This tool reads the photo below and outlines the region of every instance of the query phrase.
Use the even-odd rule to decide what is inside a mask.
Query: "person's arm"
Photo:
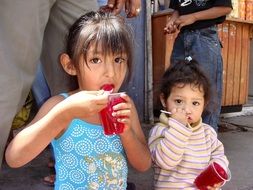
[[[124,103],[118,104],[113,107],[117,110],[114,110],[116,115],[122,118],[117,121],[124,123],[124,130],[122,134],[119,134],[121,139],[122,144],[128,160],[129,162],[133,167],[134,168],[139,171],[144,171],[148,170],[151,166],[151,158],[148,146],[143,132],[140,124],[137,111],[133,102],[130,98],[130,97],[123,93],[122,97],[127,101]]]
[[[60,135],[68,126],[70,122],[73,118],[83,118],[88,117],[93,114],[98,113],[102,108],[106,106],[107,102],[107,96],[105,95],[97,96],[83,91],[72,95],[65,99],[61,96],[56,96],[49,99],[41,108],[38,113],[32,121],[28,124],[26,128],[17,134],[8,146],[5,154],[6,160],[9,166],[14,167],[20,167],[29,162],[45,149],[50,142],[56,137]]]
[[[226,156],[225,155],[224,151],[224,147],[221,141],[219,141],[217,137],[217,133],[212,129],[211,128],[212,133],[211,134],[211,147],[212,149],[210,163],[215,162],[216,162],[222,166],[229,174],[230,175],[229,169],[228,168],[229,162]],[[225,184],[226,183],[218,183],[220,184],[216,184],[212,187],[209,187],[207,188],[211,190],[220,189],[221,186]]]
[[[179,15],[178,19],[174,22],[177,27],[179,30],[184,26],[192,24],[197,21],[210,19],[214,19],[228,14],[230,13],[232,9],[231,7],[219,6],[220,7],[215,7],[205,10],[189,14],[180,16]]]
[[[169,170],[173,168],[178,165],[178,164],[182,159],[182,157],[185,151],[185,149],[188,143],[188,140],[192,133],[191,129],[187,128],[186,126],[174,119],[170,118],[169,119],[169,128],[167,127],[162,126],[159,124],[153,128],[150,132],[149,139],[149,148],[151,152],[151,156],[154,163],[160,167],[164,169]]]
[[[37,115],[25,129],[18,133],[8,146],[6,150],[5,156],[7,162],[10,167],[20,167],[27,163],[37,156],[42,150],[44,150],[51,141],[53,139],[64,129],[69,121],[64,117],[57,116],[64,114],[64,110],[60,104],[55,105],[56,102],[56,98],[50,98],[41,108]],[[47,109],[50,107],[51,109]],[[47,112],[47,114],[43,114]]]
[[[212,142],[211,149],[212,147],[211,158],[210,163],[214,161],[218,162],[221,165],[225,168],[228,168],[229,162],[226,156],[225,155],[224,151],[224,147],[222,143],[217,137],[217,133],[212,129],[211,138],[211,144]]]
[[[164,32],[170,34],[176,32],[177,28],[177,25],[176,27],[175,22],[179,16],[179,14],[177,10],[174,10],[166,25],[164,29]]]

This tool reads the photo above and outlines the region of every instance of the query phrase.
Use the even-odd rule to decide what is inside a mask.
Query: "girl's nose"
[[[115,75],[115,69],[113,65],[114,64],[108,63],[106,65],[106,75],[111,78]]]

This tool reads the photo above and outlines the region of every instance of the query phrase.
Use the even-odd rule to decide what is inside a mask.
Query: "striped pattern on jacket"
[[[193,126],[185,126],[172,118],[168,118],[163,112],[160,116],[160,122],[158,123],[151,129],[149,137],[149,146],[153,162],[154,172],[154,189],[158,190],[169,189],[182,189],[186,190],[191,189],[196,189],[194,185],[194,180],[201,172],[204,169],[213,161],[215,161],[222,165],[224,168],[228,168],[228,161],[224,153],[224,148],[222,143],[218,140],[216,131],[209,125],[202,123],[202,120]]]

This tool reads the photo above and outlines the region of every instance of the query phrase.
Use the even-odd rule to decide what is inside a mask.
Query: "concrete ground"
[[[232,175],[232,179],[221,189],[226,190],[253,190],[253,179],[252,181],[253,172],[253,115],[247,115],[245,116],[236,116],[228,118],[222,118],[222,126],[220,131],[218,134],[220,139],[224,144],[226,154],[230,162],[230,167]],[[0,190],[52,190],[52,187],[45,186],[42,182],[43,177],[49,174],[49,168],[47,168],[47,164],[50,154],[48,150],[44,150],[35,160],[23,167],[18,169],[10,169],[5,163],[0,174]],[[152,181],[153,173],[152,169],[144,173],[140,173],[136,172],[130,168],[129,175],[129,181],[133,182],[137,185],[137,190],[152,190]],[[145,124],[143,127],[146,135],[147,135],[151,125]]]

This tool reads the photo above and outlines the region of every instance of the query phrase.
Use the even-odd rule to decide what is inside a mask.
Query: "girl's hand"
[[[103,92],[105,91],[102,90],[98,91],[81,91],[71,95],[63,101],[64,105],[66,106],[67,112],[70,116],[71,113],[71,117],[74,117],[84,119],[88,117],[90,117],[99,112],[105,107],[107,106],[108,98],[108,94],[107,94]]]
[[[173,108],[171,111],[171,117],[181,123],[185,125],[187,125],[188,121],[188,118],[186,112],[183,108]]]
[[[216,184],[213,186],[212,187],[210,186],[207,187],[208,190],[219,190],[222,185],[222,181],[221,183]]]
[[[131,127],[131,118],[132,112],[131,110],[133,101],[132,103],[132,101],[128,95],[124,93],[123,93],[119,96],[125,100],[125,102],[119,103],[114,106],[113,107],[113,111],[112,115],[113,117],[117,117],[117,121],[121,123],[125,124],[124,131],[124,132],[128,131]]]

